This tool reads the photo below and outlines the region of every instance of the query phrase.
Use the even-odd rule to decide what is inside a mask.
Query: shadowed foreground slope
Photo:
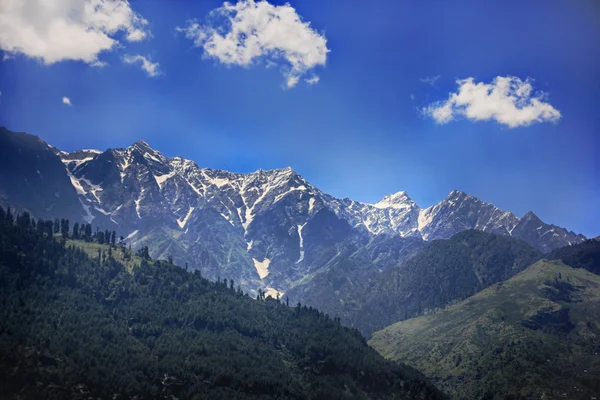
[[[167,262],[153,261],[143,254],[135,256],[120,247],[92,246],[85,242],[65,242],[54,238],[51,222],[35,222],[26,214],[15,219],[0,208],[0,378],[3,398],[61,399],[66,398],[154,398],[241,399],[250,398],[331,399],[439,399],[444,398],[422,375],[410,368],[385,360],[366,344],[365,340],[357,331],[346,328],[319,311],[302,306],[293,308],[271,298],[254,300],[234,288],[234,282],[212,282]],[[89,257],[91,247],[97,247],[98,256]],[[131,260],[128,269],[117,260]]]

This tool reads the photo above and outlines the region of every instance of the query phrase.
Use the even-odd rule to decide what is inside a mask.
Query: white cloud
[[[410,95],[410,99],[413,100],[415,100],[415,96],[412,92]]]
[[[72,104],[70,98],[66,97],[62,97],[62,103],[68,106],[72,106]]]
[[[431,85],[433,87],[434,87],[436,82],[440,77],[440,75],[436,75],[438,76],[434,76],[421,78],[419,80],[424,83]]]
[[[148,76],[153,77],[160,75],[161,73],[159,66],[159,63],[153,63],[147,58],[141,55],[126,55],[123,57],[123,61],[128,64],[140,64],[140,67],[146,72]]]
[[[266,1],[241,0],[236,4],[226,3],[209,13],[209,22],[205,25],[201,25],[195,20],[188,21],[186,27],[176,29],[184,33],[187,38],[193,40],[196,47],[202,47],[206,57],[215,59],[226,65],[250,66],[262,60],[268,67],[279,61],[284,63],[283,73],[288,87],[294,87],[302,76],[317,66],[326,64],[327,53],[326,38],[312,29],[309,22],[303,22],[294,8],[289,5],[274,6]]]
[[[98,60],[99,53],[121,46],[115,35],[119,32],[125,32],[125,40],[132,42],[140,41],[149,36],[148,22],[133,11],[126,0],[1,0],[0,5],[0,47],[7,55],[21,54],[41,60],[47,65],[66,60],[77,60],[96,66],[105,65]]]
[[[459,87],[457,92],[450,94],[447,100],[434,103],[422,109],[424,115],[432,117],[437,123],[442,124],[455,120],[457,116],[463,116],[472,121],[482,121],[493,120],[510,128],[525,126],[538,122],[557,122],[561,117],[561,113],[545,101],[547,96],[542,92],[534,94],[530,79],[523,81],[516,77],[505,77],[497,76],[491,83],[487,84],[482,82],[476,83],[472,77],[456,81]]]
[[[315,75],[316,76],[310,77],[312,78],[305,79],[305,82],[311,85],[313,85],[319,82],[320,81],[320,77]]]

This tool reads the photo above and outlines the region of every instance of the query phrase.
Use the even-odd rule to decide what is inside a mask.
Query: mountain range
[[[342,261],[359,264],[360,275],[373,275],[396,266],[409,259],[428,242],[448,238],[462,231],[473,229],[521,239],[542,252],[581,242],[586,238],[566,229],[545,223],[531,212],[520,218],[468,194],[455,190],[437,204],[423,209],[403,191],[386,196],[375,204],[336,198],[312,185],[292,169],[261,170],[245,174],[202,168],[193,161],[179,157],[168,158],[141,140],[126,148],[100,150],[80,150],[68,153],[55,148],[37,137],[0,128],[0,204],[27,211],[40,218],[69,218],[71,222],[86,222],[102,229],[116,230],[133,248],[148,246],[151,256],[158,258],[174,257],[176,263],[200,270],[209,279],[232,278],[245,290],[255,294],[259,288],[276,298],[294,290],[307,296],[291,299],[303,301],[312,295],[301,289],[316,277],[324,275]]]

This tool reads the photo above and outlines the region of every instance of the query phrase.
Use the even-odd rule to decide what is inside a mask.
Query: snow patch
[[[136,207],[136,212],[139,220],[140,218],[141,220],[140,211],[140,198],[139,198],[135,200],[134,200]]]
[[[152,160],[160,163],[162,161],[155,156],[147,152],[144,153],[144,158],[148,159],[148,158]]]
[[[67,170],[67,173],[70,179],[72,184],[76,190],[79,195],[86,195],[87,193],[83,188],[80,183],[78,179],[73,176],[71,172]]]
[[[193,210],[194,212],[195,207],[190,207],[187,214],[184,218],[183,220],[178,219],[177,222],[180,227],[181,228],[183,229],[189,220],[190,216],[191,217]]]
[[[79,159],[62,159],[61,161],[65,164],[67,165],[71,163],[75,163],[76,168],[77,167],[82,164],[93,159],[95,157],[85,157],[87,158]]]
[[[154,177],[157,183],[161,189],[164,182],[175,175],[175,173],[174,171],[167,174],[161,175],[154,175]]]
[[[299,237],[299,241],[300,255],[299,259],[296,261],[296,265],[297,264],[304,260],[305,253],[303,245],[303,241],[302,230],[306,224],[307,223],[305,223],[301,225],[297,225],[297,229]]]
[[[276,203],[286,196],[290,193],[296,191],[301,191],[306,190],[306,187],[302,185],[303,186],[300,186],[292,188],[289,190],[288,191],[276,196],[273,203]]]
[[[203,176],[207,179],[209,183],[214,185],[220,188],[221,187],[226,185],[230,183],[230,181],[228,179],[224,178],[213,178],[209,176],[203,171]]]
[[[431,212],[431,208],[428,208],[424,210],[420,210],[417,223],[418,223],[418,229],[420,232],[432,222],[434,215],[435,214]],[[422,238],[426,240],[426,235],[425,234]]]
[[[84,204],[82,200],[80,199],[79,199],[82,206],[83,207],[86,214],[83,218],[88,224],[91,224],[93,220],[95,217],[91,214],[90,210],[90,206]]]
[[[83,181],[83,182],[90,187],[89,191],[96,199],[98,203],[102,203],[100,199],[96,193],[98,191],[103,191],[103,188],[99,185],[94,184],[90,181],[89,180],[84,178],[79,178],[79,182]]]
[[[105,211],[105,210],[98,207],[94,207],[94,209],[105,215],[107,215],[107,216],[112,214],[112,213]]]
[[[284,295],[284,292],[278,290],[271,287],[266,287],[264,290],[264,292],[265,298],[269,296],[270,296],[274,299],[277,299],[279,294],[279,299],[282,299]]]
[[[132,232],[126,237],[125,236],[125,241],[132,239],[136,234],[140,231],[136,230]]]
[[[271,187],[267,185],[265,190],[263,185],[264,191],[253,204],[252,207],[249,207],[244,196],[241,195],[243,201],[246,207],[245,214],[245,220],[242,224],[246,235],[248,227],[252,221],[254,216],[254,209],[264,198],[271,189]]]
[[[232,221],[231,221],[230,217],[221,212],[220,211],[220,215],[225,219],[233,226],[235,226],[234,222]]]
[[[309,210],[307,211],[311,212],[314,207],[315,202],[315,198],[313,197],[312,196],[309,200]]]
[[[257,272],[260,278],[263,279],[268,276],[269,272],[268,270],[269,268],[270,261],[267,257],[261,262],[253,258],[254,265]]]

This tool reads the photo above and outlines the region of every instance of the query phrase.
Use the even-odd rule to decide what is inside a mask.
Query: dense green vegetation
[[[464,299],[495,283],[505,280],[518,273],[540,257],[541,253],[522,241],[510,237],[472,230],[456,234],[448,240],[435,240],[428,244],[413,257],[399,266],[383,272],[357,293],[353,301],[343,304],[333,313],[342,316],[343,321],[360,329],[366,336],[392,323],[432,312],[450,303]]]
[[[553,260],[560,260],[564,263],[574,268],[582,268],[596,274],[600,274],[600,238],[596,238],[594,239],[589,239],[577,245],[567,246],[557,249],[545,255],[545,258]]]
[[[574,269],[558,261],[541,260],[507,281],[499,283],[465,300],[436,313],[396,323],[375,334],[369,343],[387,358],[404,361],[420,369],[441,388],[456,398],[473,399],[592,399],[600,394],[600,277],[582,269]]]
[[[35,221],[26,213],[16,217],[0,208],[0,376],[3,398],[61,399],[66,398],[126,398],[295,399],[442,399],[442,395],[417,372],[411,368],[385,360],[368,346],[358,331],[346,328],[319,311],[299,304],[292,308],[279,299],[266,298],[260,293],[256,301],[235,287],[235,282],[224,280],[213,282],[204,279],[198,271],[191,273],[167,261],[150,260],[145,248],[136,254],[117,244],[100,244],[97,233],[86,237],[86,241],[67,239],[68,231],[55,233],[53,221]]]

